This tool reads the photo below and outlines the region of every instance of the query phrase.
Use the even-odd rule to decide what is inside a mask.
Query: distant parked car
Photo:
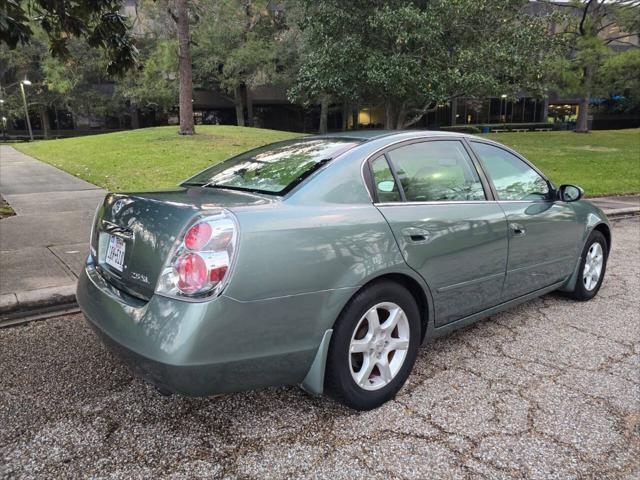
[[[557,187],[517,152],[484,138],[444,132],[367,132],[305,137],[261,147],[239,155],[195,175],[173,191],[108,195],[97,211],[91,238],[91,251],[78,285],[77,300],[94,330],[141,376],[163,391],[199,396],[277,385],[298,385],[314,394],[327,393],[352,408],[371,409],[394,397],[411,372],[419,346],[429,339],[551,291],[562,290],[579,301],[594,298],[602,284],[611,243],[609,222],[601,210],[582,200],[583,190],[570,184]]]

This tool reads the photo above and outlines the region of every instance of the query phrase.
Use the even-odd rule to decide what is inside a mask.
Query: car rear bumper
[[[338,316],[334,309],[341,308],[331,295],[332,291],[248,302],[242,302],[223,296],[208,302],[188,302],[155,295],[146,303],[137,301],[110,286],[89,263],[79,278],[77,294],[78,302],[89,323],[108,347],[131,368],[134,374],[163,389],[187,395],[200,396],[278,385],[298,384],[306,377],[327,326]],[[350,292],[341,292],[346,300]],[[333,308],[326,308],[327,301]]]

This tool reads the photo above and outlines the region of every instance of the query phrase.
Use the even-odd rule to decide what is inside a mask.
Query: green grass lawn
[[[17,149],[111,191],[155,190],[174,186],[181,180],[232,155],[256,146],[301,135],[296,133],[229,126],[197,126],[198,134],[192,137],[178,136],[176,127],[161,127],[59,140],[14,144]],[[485,137],[505,143],[523,154],[547,174],[555,183],[574,183],[583,187],[588,196],[640,193],[640,129],[610,131],[596,131],[585,135],[571,132],[538,132],[489,134]]]
[[[587,134],[579,134],[567,131],[561,132],[496,133],[484,135],[485,137],[505,144],[522,154],[539,168],[557,184],[572,183],[584,188],[587,196],[616,195],[636,193],[640,192],[640,129],[628,129],[624,130],[594,131]]]
[[[207,126],[196,126],[197,136],[179,136],[177,126],[149,128],[113,133],[63,139],[14,144],[12,146],[23,152],[110,191],[135,191],[164,189],[174,187],[181,181],[211,165],[246,150],[269,143],[296,137],[299,133],[230,126]]]

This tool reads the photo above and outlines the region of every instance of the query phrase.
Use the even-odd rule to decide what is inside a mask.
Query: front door
[[[525,161],[509,151],[495,145],[472,140],[471,145],[479,158],[494,187],[496,197],[506,215],[509,229],[509,250],[507,271],[502,300],[506,301],[556,283],[568,277],[573,271],[578,256],[579,228],[574,210],[570,204],[554,200],[555,192],[551,189],[548,181]]]
[[[507,257],[507,223],[504,213],[496,201],[487,201],[484,188],[477,169],[462,141],[458,140],[432,140],[405,144],[388,151],[370,163],[377,198],[376,205],[389,223],[407,264],[419,273],[429,285],[433,296],[436,326],[442,325],[478,312],[499,303],[505,274]]]

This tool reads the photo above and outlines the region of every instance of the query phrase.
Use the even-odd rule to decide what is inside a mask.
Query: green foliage
[[[546,16],[534,17],[523,13],[524,0],[496,0],[374,1],[356,0],[351,2],[303,0],[304,14],[300,27],[304,33],[303,61],[295,86],[289,91],[292,99],[306,103],[326,94],[341,100],[369,99],[385,102],[388,116],[392,110],[393,126],[403,127],[416,121],[429,109],[456,96],[514,95],[523,88],[536,93],[544,89],[545,73],[555,48],[555,38],[547,34],[549,20]]]
[[[178,101],[178,68],[177,43],[175,39],[159,39],[152,41],[147,41],[141,51],[142,65],[140,69],[130,72],[116,84],[116,91],[118,95],[138,108],[166,113],[175,111]]]
[[[193,44],[194,81],[204,87],[218,86],[229,92],[240,86],[255,87],[273,83],[280,67],[281,47],[287,37],[280,35],[287,29],[282,14],[272,9],[268,0],[243,1],[237,0],[223,0],[199,5],[197,12],[201,20],[193,31],[194,46]]]
[[[634,78],[637,86],[637,49],[633,49],[628,52],[618,53],[620,49],[614,50],[611,46],[617,43],[624,46],[629,35],[637,34],[640,30],[640,8],[637,2],[630,2],[623,0],[591,0],[584,2],[574,2],[574,9],[566,9],[563,21],[564,58],[556,65],[554,79],[556,87],[564,94],[584,97],[623,94],[629,84],[633,90]],[[614,75],[620,75],[619,80]]]
[[[126,18],[120,12],[122,5],[121,0],[102,0],[84,1],[62,0],[53,1],[39,0],[5,0],[0,11],[0,41],[14,50],[19,44],[28,44],[39,30],[45,34],[47,43],[54,57],[67,58],[71,55],[70,44],[75,39],[82,39],[89,47],[100,48],[105,52],[108,61],[106,66],[109,73],[122,73],[136,64],[137,50],[133,43]]]
[[[597,90],[611,97],[618,95],[622,96],[621,107],[621,111],[633,111],[640,106],[640,49],[634,48],[615,55],[610,56],[605,60],[600,69],[599,74],[596,80]]]

